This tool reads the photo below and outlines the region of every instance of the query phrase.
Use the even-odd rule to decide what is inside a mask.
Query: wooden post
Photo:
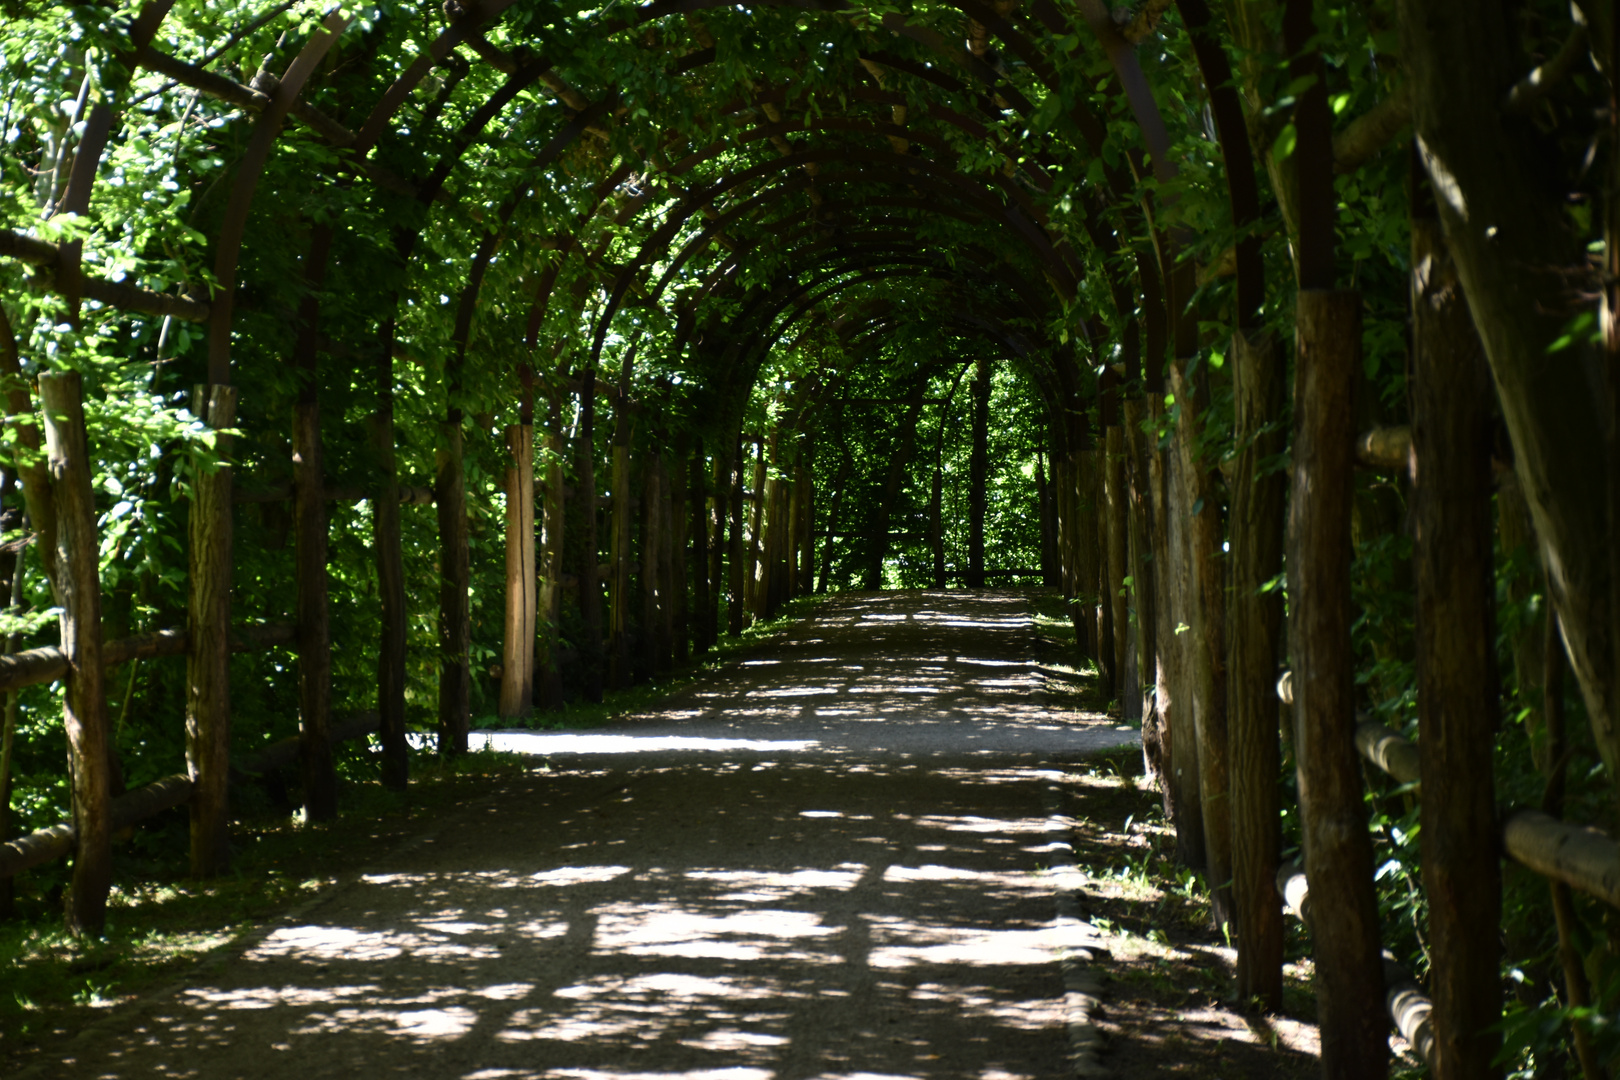
[[[380,623],[377,681],[382,784],[391,790],[404,790],[408,784],[409,761],[405,722],[405,695],[408,631],[401,520],[395,449],[392,355],[393,329],[390,321],[377,358],[378,409],[373,419],[372,443],[379,470],[377,490],[372,502],[373,539],[380,605]]]
[[[1350,629],[1355,617],[1350,588],[1354,421],[1352,394],[1360,352],[1360,298],[1354,291],[1300,289],[1296,309],[1297,351],[1293,449],[1294,471],[1290,503],[1290,617],[1298,783],[1306,868],[1313,899],[1313,939],[1324,1073],[1331,1080],[1385,1076],[1387,1068],[1387,1024],[1382,1006],[1383,982],[1370,841],[1354,734],[1354,673]]]
[[[630,683],[628,627],[630,604],[632,526],[634,521],[629,438],[629,420],[621,399],[612,454],[612,500],[610,508],[609,579],[609,656],[607,685],[609,689],[622,689]]]
[[[1115,626],[1115,615],[1111,537],[1111,518],[1114,513],[1110,491],[1111,461],[1105,428],[1094,455],[1095,470],[1092,493],[1095,516],[1090,525],[1097,551],[1095,569],[1096,577],[1089,585],[1097,604],[1096,656],[1099,673],[1099,686],[1105,698],[1116,699],[1120,693],[1119,684],[1123,673],[1116,665],[1115,645],[1119,636]]]
[[[58,574],[56,597],[60,609],[61,646],[69,661],[64,700],[64,720],[68,741],[73,814],[77,837],[72,880],[65,908],[65,928],[75,936],[99,934],[103,930],[111,876],[110,763],[111,737],[105,698],[100,615],[100,594],[92,467],[83,416],[81,377],[76,373],[45,373],[39,377],[47,457],[57,516],[56,555]]]
[[[1422,787],[1420,841],[1424,888],[1429,907],[1430,988],[1436,1037],[1433,1073],[1437,1080],[1501,1076],[1501,1068],[1491,1063],[1501,1047],[1500,921],[1502,913],[1500,853],[1493,779],[1493,752],[1499,712],[1495,662],[1491,452],[1494,392],[1487,364],[1432,203],[1423,214],[1419,190],[1412,219],[1413,407],[1412,451],[1415,461],[1416,658]]]
[[[1236,922],[1238,1000],[1260,999],[1271,1010],[1282,1008],[1283,922],[1274,883],[1280,859],[1279,728],[1275,685],[1281,646],[1282,600],[1279,590],[1261,591],[1282,569],[1286,473],[1265,465],[1284,449],[1284,434],[1278,427],[1286,392],[1285,373],[1275,339],[1268,334],[1252,338],[1239,331],[1233,338],[1234,403],[1237,450],[1229,517],[1232,583],[1229,626],[1228,705],[1233,894]]]
[[[709,578],[709,604],[705,614],[706,646],[712,648],[717,644],[720,632],[719,610],[721,601],[726,591],[724,572],[726,548],[726,532],[729,491],[729,469],[723,456],[721,447],[717,446],[713,461],[712,485],[710,491],[710,504],[712,515],[712,531],[710,535],[707,570]]]
[[[450,418],[441,428],[441,443],[436,454],[435,494],[439,535],[440,566],[438,736],[440,755],[456,755],[467,752],[470,721],[470,613],[469,606],[470,560],[465,494],[464,447],[460,409],[451,409]]]
[[[565,448],[557,396],[551,397],[545,436],[545,453],[542,467],[544,499],[544,545],[540,568],[541,578],[537,616],[539,642],[535,697],[536,706],[547,710],[559,708],[563,705],[562,687],[556,654],[557,632],[561,609],[565,530],[565,506],[562,462]]]
[[[666,580],[668,595],[666,635],[674,663],[685,665],[691,654],[690,595],[688,585],[688,509],[691,471],[687,464],[689,455],[687,441],[684,436],[678,441],[672,469],[668,471],[671,491],[668,506],[669,535],[667,544],[668,574]],[[701,536],[701,528],[691,535]]]
[[[505,602],[502,673],[497,714],[504,719],[527,718],[533,708],[538,576],[535,561],[533,432],[531,423],[508,426],[506,433],[512,464],[506,469]]]
[[[728,559],[727,631],[732,635],[741,634],[744,624],[743,497],[745,461],[739,437],[735,455],[732,460],[730,495],[730,530]]]
[[[581,379],[579,432],[577,438],[577,490],[582,526],[581,545],[582,551],[577,576],[579,582],[581,615],[584,631],[580,651],[584,697],[591,702],[601,702],[603,693],[603,667],[601,589],[597,570],[599,554],[597,523],[598,516],[594,464],[595,369],[587,367]]]
[[[296,640],[299,662],[300,728],[305,815],[307,821],[326,821],[337,816],[337,787],[329,734],[331,660],[327,578],[328,539],[318,402],[304,399],[294,405],[293,434],[295,562],[297,575]]]
[[[1140,694],[1144,757],[1149,776],[1163,788],[1167,780],[1163,771],[1162,734],[1153,695],[1157,679],[1158,660],[1156,612],[1155,567],[1151,557],[1151,536],[1155,526],[1149,482],[1147,437],[1140,428],[1146,410],[1140,397],[1132,396],[1123,403],[1124,428],[1127,458],[1127,499],[1129,515],[1130,564],[1133,577],[1133,595],[1136,605],[1136,645],[1140,686],[1135,690]]]
[[[981,357],[977,362],[971,389],[973,414],[972,419],[972,442],[969,467],[969,545],[966,583],[969,588],[979,589],[985,587],[985,527],[987,504],[989,409],[991,391],[991,364]]]
[[[766,470],[764,440],[755,442],[755,460],[753,465],[751,490],[754,494],[750,514],[744,570],[744,606],[749,624],[763,616],[759,601],[759,572],[762,532],[766,499]]]
[[[658,671],[659,640],[662,635],[663,584],[659,563],[664,541],[664,500],[660,482],[661,455],[656,450],[644,460],[641,517],[642,522],[640,579],[642,597],[640,654],[639,663],[641,677],[650,681]]]
[[[1172,390],[1181,409],[1173,442],[1185,513],[1183,535],[1187,570],[1185,620],[1190,626],[1185,643],[1189,662],[1187,686],[1192,720],[1198,744],[1207,879],[1212,902],[1212,916],[1217,927],[1231,924],[1231,809],[1230,805],[1225,634],[1225,569],[1221,554],[1222,532],[1218,495],[1199,450],[1209,398],[1207,382],[1193,384],[1187,377],[1188,360],[1178,358],[1171,367]]]
[[[1097,584],[1099,577],[1098,513],[1096,453],[1086,446],[1073,454],[1071,467],[1067,470],[1068,505],[1070,509],[1067,527],[1072,552],[1073,584],[1072,608],[1080,614],[1077,629],[1078,644],[1082,652],[1096,660],[1100,671],[1104,666],[1102,651],[1100,601]]]
[[[1118,400],[1119,389],[1113,375],[1108,373],[1106,393],[1110,423],[1105,427],[1102,488],[1106,503],[1106,588],[1104,602],[1111,610],[1112,640],[1104,647],[1111,647],[1114,696],[1123,703],[1126,695],[1136,693],[1138,688],[1127,685],[1125,677],[1127,646],[1130,634],[1127,602],[1124,591],[1126,544],[1128,529],[1124,488],[1124,437],[1119,422]]]
[[[190,872],[196,877],[210,877],[227,870],[230,859],[227,804],[230,731],[229,630],[231,609],[232,523],[232,470],[228,464],[210,471],[194,460],[189,526],[188,633],[186,710],[188,772],[195,789],[190,805]],[[237,393],[234,387],[216,385],[196,387],[192,411],[215,432],[230,428],[235,420]],[[215,451],[223,457],[229,449],[228,437],[216,435]]]
[[[709,517],[708,508],[709,486],[706,482],[706,461],[702,441],[696,440],[692,449],[688,495],[691,516],[690,529],[691,551],[691,608],[695,613],[690,632],[693,654],[704,655],[713,644],[711,586],[714,580],[710,571],[710,552],[714,542],[708,526]]]
[[[814,590],[814,554],[813,531],[816,504],[814,484],[814,474],[812,466],[807,463],[799,466],[801,509],[799,517],[799,551],[797,593],[807,595]]]

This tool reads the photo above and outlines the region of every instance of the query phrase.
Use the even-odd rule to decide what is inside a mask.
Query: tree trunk
[[[1306,870],[1314,903],[1313,933],[1324,1074],[1331,1079],[1385,1076],[1388,1056],[1377,910],[1373,890],[1371,848],[1354,735],[1354,662],[1349,630],[1355,618],[1350,589],[1354,419],[1352,395],[1360,349],[1360,301],[1355,292],[1301,289],[1297,301],[1297,342],[1289,564],[1296,754]]]
[[[373,418],[372,442],[379,469],[377,490],[372,502],[373,539],[380,605],[380,628],[377,672],[379,732],[382,753],[381,780],[386,788],[403,791],[408,784],[409,764],[405,715],[405,695],[408,631],[400,505],[395,452],[391,325],[377,359],[378,409]]]
[[[721,447],[717,446],[713,462],[712,485],[710,496],[712,511],[712,530],[708,556],[708,569],[710,585],[709,606],[705,617],[706,623],[707,646],[712,648],[717,644],[720,632],[720,603],[728,588],[724,574],[725,566],[727,523],[730,492],[730,469],[721,452]]]
[[[657,674],[662,629],[663,599],[664,584],[661,578],[659,562],[664,542],[663,528],[664,496],[660,482],[661,456],[656,451],[647,457],[643,468],[641,558],[640,572],[642,605],[641,618],[640,665],[643,678],[649,680]]]
[[[1130,562],[1134,582],[1132,591],[1137,607],[1136,642],[1141,699],[1142,742],[1146,775],[1166,796],[1166,820],[1173,820],[1167,794],[1171,790],[1166,765],[1165,733],[1155,697],[1159,666],[1155,580],[1156,568],[1152,558],[1151,538],[1155,527],[1147,461],[1147,437],[1140,428],[1146,410],[1140,397],[1126,399],[1123,408],[1128,470],[1128,500],[1130,520]]]
[[[823,594],[827,591],[833,562],[834,550],[834,540],[840,516],[850,462],[848,452],[841,454],[839,469],[835,480],[833,494],[826,522],[826,536],[823,552],[820,581],[815,591]]]
[[[39,380],[47,459],[57,517],[56,560],[60,576],[57,595],[60,614],[61,646],[69,662],[64,698],[64,721],[68,743],[73,815],[77,836],[73,873],[65,908],[66,930],[76,936],[99,935],[103,929],[111,880],[110,760],[111,736],[105,697],[100,616],[99,549],[95,526],[93,471],[83,417],[81,377],[76,373],[44,373]],[[220,399],[229,402],[228,390]]]
[[[187,765],[195,789],[190,805],[190,872],[196,877],[212,877],[228,869],[230,858],[227,799],[231,711],[229,678],[232,544],[232,468],[226,464],[211,472],[194,460],[189,532],[188,645],[186,683]],[[192,411],[216,433],[234,426],[237,398],[235,387],[215,385],[196,387]],[[222,458],[229,454],[229,437],[217,433],[215,450]]]
[[[750,508],[744,568],[744,607],[749,625],[761,618],[763,609],[760,597],[760,572],[762,530],[764,525],[766,497],[764,489],[766,485],[765,443],[761,440],[755,443],[755,460],[753,465],[751,489],[754,495]]]
[[[1269,1010],[1282,1008],[1283,924],[1274,882],[1281,846],[1279,774],[1280,764],[1278,702],[1275,688],[1281,644],[1282,598],[1279,588],[1263,591],[1282,572],[1286,473],[1268,464],[1286,446],[1280,426],[1287,381],[1276,341],[1268,333],[1252,339],[1240,331],[1232,341],[1237,459],[1234,469],[1230,514],[1231,576],[1228,702],[1233,900],[1236,917],[1238,1000],[1260,999]]]
[[[439,535],[440,582],[439,639],[438,745],[441,755],[455,755],[467,752],[470,721],[470,612],[469,608],[470,556],[465,494],[463,433],[459,410],[453,410],[449,421],[441,427],[441,445],[436,454],[435,494]]]
[[[1430,987],[1436,1036],[1433,1070],[1437,1080],[1500,1076],[1501,1068],[1491,1063],[1501,1047],[1500,925],[1502,910],[1499,842],[1493,780],[1493,750],[1499,711],[1494,660],[1494,563],[1491,513],[1492,387],[1437,219],[1422,213],[1422,189],[1415,196],[1412,230],[1413,451],[1416,463],[1415,533],[1417,666],[1422,788],[1420,835],[1425,895],[1429,903]]]
[[[919,398],[908,409],[900,428],[899,442],[890,461],[874,520],[870,541],[871,549],[866,588],[873,590],[883,588],[883,568],[889,548],[889,537],[894,505],[901,493],[909,463],[915,452],[916,429],[922,406]],[[984,474],[981,470],[974,489],[979,509],[978,528],[980,558],[978,588],[983,586],[983,528]]]
[[[1139,688],[1127,684],[1125,678],[1127,646],[1130,634],[1127,601],[1125,594],[1127,525],[1124,486],[1124,469],[1123,432],[1116,422],[1105,429],[1104,445],[1105,449],[1103,494],[1106,500],[1106,602],[1110,609],[1112,634],[1111,644],[1113,696],[1123,703],[1126,696],[1137,693]]]
[[[985,587],[985,528],[987,509],[989,406],[991,393],[992,369],[988,361],[979,359],[971,389],[973,410],[969,478],[969,508],[970,524],[967,581],[967,587],[977,589]]]
[[[1173,440],[1187,514],[1184,533],[1188,571],[1186,648],[1190,663],[1188,687],[1199,748],[1200,782],[1205,838],[1206,877],[1210,887],[1213,918],[1217,927],[1231,923],[1231,831],[1232,813],[1229,798],[1229,775],[1225,633],[1225,569],[1221,555],[1221,514],[1216,491],[1199,451],[1209,396],[1206,385],[1191,385],[1185,376],[1186,362],[1178,359],[1171,367],[1172,389],[1180,406],[1177,430]]]
[[[1038,450],[1035,477],[1037,491],[1040,535],[1040,550],[1042,585],[1048,588],[1058,588],[1061,582],[1058,557],[1055,504],[1051,487],[1048,481],[1043,453]],[[935,532],[939,534],[939,519],[938,508],[939,472],[936,470],[936,479],[933,521]],[[942,536],[937,552],[936,562],[941,578],[943,575],[943,548]]]
[[[297,571],[297,601],[296,630],[299,661],[300,727],[305,817],[312,822],[331,820],[337,816],[337,786],[329,735],[331,691],[331,650],[327,579],[328,541],[319,410],[316,402],[306,399],[295,404],[293,422],[295,556]]]
[[[806,595],[812,592],[814,587],[814,556],[813,529],[816,506],[813,469],[808,463],[799,467],[799,485],[801,508],[798,520],[799,535],[798,574],[797,594]]]
[[[1101,608],[1098,583],[1101,575],[1098,517],[1101,508],[1097,493],[1096,451],[1082,448],[1074,454],[1065,485],[1071,510],[1068,526],[1074,571],[1071,606],[1078,616],[1077,634],[1082,652],[1095,660],[1100,673],[1104,666],[1101,639]]]
[[[503,719],[520,719],[529,716],[533,710],[538,576],[535,560],[533,426],[529,424],[510,425],[506,433],[513,464],[506,469],[505,600],[502,667],[498,713]]]

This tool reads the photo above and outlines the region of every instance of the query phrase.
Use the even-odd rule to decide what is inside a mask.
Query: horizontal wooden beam
[[[193,782],[187,774],[173,774],[113,799],[111,807],[112,832],[124,830],[164,811],[189,802],[193,791]],[[65,822],[0,844],[0,880],[68,855],[76,844],[76,830],[71,822]],[[240,780],[290,765],[300,754],[301,740],[299,736],[291,736],[242,761],[233,769],[234,779]],[[379,725],[378,713],[366,712],[337,723],[330,729],[333,744],[358,738],[376,731]]]
[[[45,646],[0,656],[0,693],[25,686],[55,681],[67,674],[68,664],[65,653],[57,646]],[[126,638],[107,641],[103,647],[104,665],[109,668],[135,659],[183,655],[187,648],[187,633],[180,629],[166,629]],[[246,625],[233,628],[231,646],[233,652],[246,652],[290,644],[294,638],[294,629],[291,623]]]
[[[124,310],[200,323],[208,321],[210,308],[208,303],[184,297],[154,292],[84,274],[82,278],[81,293],[84,298]],[[52,291],[62,291],[57,276],[60,271],[62,252],[59,245],[23,235],[9,230],[0,230],[0,257],[7,257],[46,270],[44,285]]]

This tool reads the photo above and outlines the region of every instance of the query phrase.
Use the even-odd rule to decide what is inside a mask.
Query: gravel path
[[[496,733],[493,745],[547,755],[552,770],[470,808],[437,834],[400,850],[316,906],[279,922],[181,987],[114,1016],[44,1067],[43,1075],[80,1078],[397,1076],[491,1080],[563,1077],[581,1080],[748,1080],[1059,1077],[1074,1074],[1061,954],[1086,945],[1087,926],[1055,918],[1053,865],[1063,858],[1045,802],[1052,766],[1136,737],[1099,717],[1060,712],[1046,702],[1029,601],[1016,593],[844,594],[781,640],[649,713],[588,734]]]

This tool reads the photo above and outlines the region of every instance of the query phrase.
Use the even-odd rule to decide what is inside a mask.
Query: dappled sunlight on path
[[[1084,958],[1095,937],[1086,924],[1054,920],[1052,822],[1042,800],[1053,757],[1123,737],[1102,719],[1063,715],[1046,705],[1030,653],[1034,632],[1022,598],[895,595],[844,599],[785,639],[660,709],[592,735],[550,736],[551,770],[472,807],[434,836],[399,851],[314,909],[265,929],[236,959],[215,965],[58,1061],[56,1075],[76,1077],[332,1077],[356,1074],[494,1080],[568,1076],[582,1080],[794,1080],[808,1078],[1020,1080],[1071,1075],[1061,954]]]

